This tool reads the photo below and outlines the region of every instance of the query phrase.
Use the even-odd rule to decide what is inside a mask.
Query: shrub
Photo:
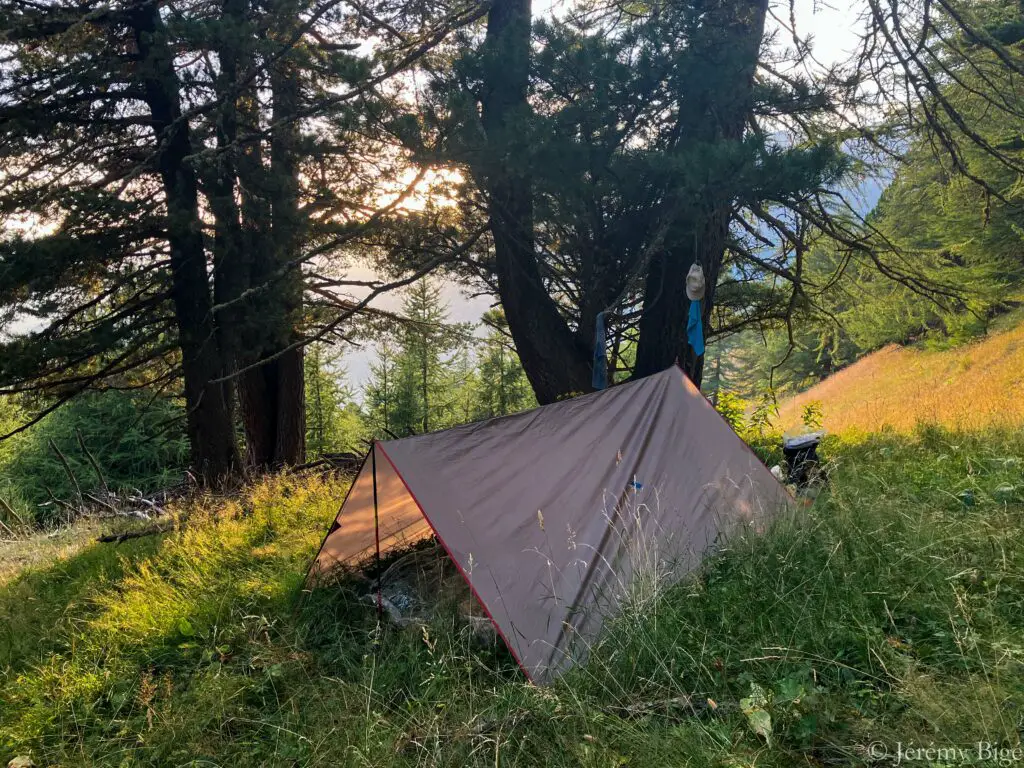
[[[21,499],[20,507],[34,510],[36,521],[44,523],[57,512],[50,507],[38,508],[51,494],[59,499],[73,499],[77,492],[57,452],[63,454],[82,492],[92,492],[101,489],[104,481],[114,491],[134,489],[145,491],[177,482],[187,462],[188,448],[182,427],[183,413],[179,405],[143,392],[108,391],[83,395],[45,418],[33,427],[0,445],[0,493],[9,504]],[[83,447],[83,442],[102,473],[102,482]]]

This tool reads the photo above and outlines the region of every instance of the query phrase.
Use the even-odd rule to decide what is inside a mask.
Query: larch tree
[[[477,350],[477,374],[473,386],[473,417],[479,419],[497,417],[519,412],[537,404],[508,331],[507,321],[499,310],[491,310],[483,315],[483,324],[488,330]]]
[[[313,343],[306,348],[304,357],[306,444],[307,455],[311,458],[319,458],[326,453],[348,451],[361,452],[364,448],[362,443],[363,431],[363,418],[347,381],[347,373],[339,355],[324,343]]]
[[[398,381],[398,359],[399,353],[393,342],[385,337],[375,346],[376,358],[370,365],[370,377],[364,388],[364,405],[369,429],[374,437],[398,437],[401,430],[396,420]]]

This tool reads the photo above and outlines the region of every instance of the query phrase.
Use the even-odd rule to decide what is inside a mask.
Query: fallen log
[[[109,534],[98,537],[96,542],[103,543],[120,543],[126,540],[144,537],[168,532],[174,529],[174,524],[161,524],[142,529],[124,532],[117,534]]]

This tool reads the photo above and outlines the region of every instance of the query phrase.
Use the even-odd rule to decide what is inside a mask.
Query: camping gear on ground
[[[817,478],[820,462],[816,452],[817,448],[824,436],[824,432],[820,431],[797,436],[783,438],[783,454],[787,467],[787,480],[801,489],[807,488],[813,480]]]
[[[661,585],[679,580],[725,537],[742,529],[758,531],[791,498],[677,366],[650,377],[525,412],[433,433],[374,443],[306,577],[315,584],[340,567],[352,566],[434,535],[463,577],[513,656],[530,679],[544,684],[583,658],[607,617],[613,615],[649,577],[657,576]]]

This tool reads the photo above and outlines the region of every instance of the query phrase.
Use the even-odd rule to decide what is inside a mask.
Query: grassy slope
[[[969,437],[926,428],[911,436],[891,434],[826,445],[833,462],[832,489],[794,520],[781,521],[766,538],[736,541],[695,579],[632,606],[595,651],[589,664],[549,690],[527,686],[502,652],[476,648],[467,633],[442,620],[428,630],[376,631],[373,612],[339,589],[323,589],[301,598],[301,574],[344,490],[328,484],[266,481],[238,500],[197,507],[184,530],[162,537],[91,546],[30,568],[0,586],[0,760],[30,752],[43,765],[353,765],[778,766],[864,763],[869,742],[969,744],[982,740],[1016,745],[1024,704],[1024,437],[1010,433]]]
[[[779,422],[785,429],[799,425],[801,408],[809,402],[818,401],[823,407],[825,427],[834,433],[852,428],[869,431],[888,425],[903,432],[912,429],[918,422],[937,423],[954,428],[978,429],[991,425],[1011,426],[1024,422],[1024,323],[1014,329],[993,335],[970,345],[941,351],[928,351],[891,345],[862,359],[781,405]]]

